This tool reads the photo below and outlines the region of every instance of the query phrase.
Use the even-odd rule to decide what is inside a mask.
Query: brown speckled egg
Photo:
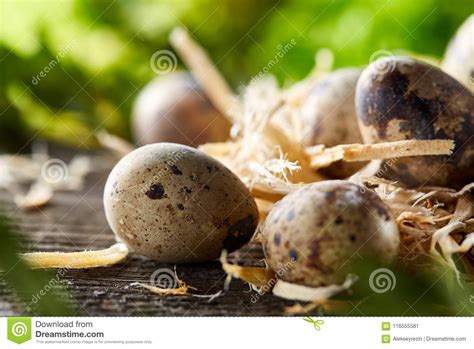
[[[276,204],[269,214],[262,228],[263,246],[268,265],[285,281],[308,286],[323,286],[342,282],[351,266],[350,258],[367,255],[389,261],[397,256],[399,248],[399,235],[397,226],[387,207],[375,193],[351,182],[339,180],[319,182],[306,186],[288,195]]]
[[[441,65],[442,69],[462,83],[474,94],[474,15],[471,15],[462,25],[458,30],[453,38],[450,42],[446,51],[445,56]]]
[[[104,205],[107,220],[118,240],[123,242],[138,254],[161,262],[180,263],[208,261],[219,257],[222,248],[233,251],[239,248],[250,240],[258,223],[258,209],[248,190],[238,177],[218,161],[191,147],[169,143],[158,143],[138,148],[121,159],[112,170],[107,180],[104,192]]]
[[[409,187],[417,187],[423,185],[445,186],[457,188],[474,181],[474,96],[459,82],[436,67],[409,58],[397,57],[388,57],[373,63],[361,74],[356,91],[356,104],[360,127],[364,141],[368,143],[414,139],[453,139],[455,143],[454,153],[450,156],[431,156],[405,157],[390,161],[390,165],[384,167],[384,177],[398,181]]]
[[[140,145],[162,142],[171,142],[183,144],[195,147],[202,144],[213,142],[225,141],[229,137],[230,124],[226,118],[215,108],[194,78],[189,73],[179,72],[157,78],[147,85],[140,93],[135,102],[132,114],[132,126],[135,141]]]
[[[323,144],[329,147],[341,144],[362,143],[362,138],[358,126],[354,100],[356,85],[362,70],[354,68],[335,70],[322,80],[316,83],[305,100],[301,108],[301,114],[304,125],[304,145],[309,146]],[[341,161],[319,171],[332,178],[344,178],[349,176],[362,167],[363,163],[350,163]]]

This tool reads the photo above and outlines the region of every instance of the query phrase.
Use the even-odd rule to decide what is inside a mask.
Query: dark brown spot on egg
[[[326,199],[329,203],[335,200],[336,196],[335,192],[333,191],[326,191],[324,194]]]
[[[184,192],[189,194],[192,193],[192,189],[188,188],[190,187],[185,186],[183,187],[178,190],[179,193],[183,193]]]
[[[155,183],[150,186],[148,191],[145,192],[146,196],[153,200],[160,199],[162,199],[165,195],[165,191],[163,185],[160,183]]]
[[[280,246],[281,241],[281,237],[279,233],[276,233],[274,236],[274,242],[275,246]]]
[[[184,210],[184,205],[182,204],[177,204],[177,208],[180,210]]]
[[[248,242],[253,235],[256,229],[257,225],[257,218],[251,215],[239,220],[228,228],[227,232],[227,236],[223,242],[223,247],[230,252],[236,250]]]
[[[290,249],[288,254],[290,258],[293,262],[296,262],[298,258],[298,254],[296,250],[292,249]]]
[[[170,165],[169,167],[172,173],[172,174],[177,175],[182,175],[183,173],[177,166],[173,164],[174,165]]]

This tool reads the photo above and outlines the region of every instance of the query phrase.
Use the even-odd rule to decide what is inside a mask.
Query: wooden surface
[[[67,270],[59,283],[68,290],[71,297],[66,302],[75,303],[80,309],[77,315],[88,316],[139,316],[150,315],[161,316],[247,316],[282,315],[284,306],[295,304],[270,295],[260,296],[256,302],[254,298],[256,293],[250,290],[248,285],[238,280],[233,280],[228,291],[211,301],[191,296],[174,296],[160,297],[145,289],[130,285],[135,282],[149,283],[152,273],[159,268],[173,269],[174,265],[162,264],[136,256],[132,256],[122,264],[111,267],[74,270]],[[17,209],[11,199],[11,194],[0,190],[0,212],[15,218],[19,224],[23,236],[26,242],[26,249],[32,251],[78,251],[86,249],[98,249],[107,247],[114,243],[114,237],[105,219],[102,203],[102,191],[109,170],[105,169],[92,174],[87,177],[85,189],[79,192],[56,192],[50,204],[40,209],[27,212]],[[194,293],[205,294],[213,294],[223,289],[225,275],[218,261],[202,264],[176,266],[178,276],[188,284],[199,289]],[[0,281],[0,316],[24,314],[25,310],[16,300],[4,281]],[[241,264],[252,265],[262,265],[263,252],[258,244],[251,244],[231,255],[230,260],[238,259]]]

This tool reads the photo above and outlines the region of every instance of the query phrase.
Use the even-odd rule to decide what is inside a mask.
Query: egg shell
[[[306,186],[288,195],[276,204],[269,214],[262,228],[262,240],[266,259],[269,265],[284,281],[309,286],[325,286],[343,281],[351,265],[350,258],[359,258],[367,254],[385,261],[391,261],[399,252],[399,235],[397,226],[387,207],[375,193],[358,185],[347,181],[332,180],[319,182]]]
[[[361,143],[362,141],[358,126],[355,105],[355,90],[357,82],[362,70],[355,68],[348,68],[334,71],[322,80],[317,82],[310,91],[301,108],[301,115],[304,125],[304,145],[309,146],[323,144],[330,147],[342,144]],[[341,161],[319,171],[328,176],[336,178],[344,178],[351,175],[362,167],[363,163],[349,163]]]
[[[397,158],[396,153],[393,160],[384,164],[384,177],[398,181],[409,187],[418,187],[423,185],[446,186],[458,188],[474,180],[474,96],[461,84],[450,76],[434,66],[405,57],[388,57],[374,62],[366,68],[359,79],[356,91],[356,107],[363,138],[366,143],[373,143],[414,139],[424,140],[435,139],[451,139],[455,141],[454,153],[450,156],[426,156]]]
[[[195,147],[204,143],[224,141],[228,138],[231,124],[214,106],[191,74],[183,72],[178,72],[157,78],[148,84],[139,94],[134,105],[132,115],[132,124],[134,139],[140,145],[162,142],[171,142],[183,144]]]
[[[450,42],[446,51],[441,66],[442,69],[462,83],[474,94],[474,15],[471,15],[460,27],[453,38]]]
[[[138,148],[121,159],[112,170],[107,180],[104,192],[104,205],[107,220],[118,240],[123,242],[136,253],[161,262],[178,263],[199,262],[213,260],[219,256],[223,248],[233,251],[239,248],[250,240],[258,224],[258,209],[248,190],[238,177],[222,164],[202,152],[190,147],[171,143],[158,143]]]

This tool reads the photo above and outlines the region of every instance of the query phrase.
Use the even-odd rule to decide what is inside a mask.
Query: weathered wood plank
[[[165,265],[133,255],[125,262],[114,267],[66,271],[60,278],[60,284],[66,288],[72,297],[64,302],[79,305],[80,309],[78,315],[141,316],[147,315],[192,316],[241,315],[248,316],[279,315],[283,314],[283,306],[293,304],[269,295],[262,296],[255,302],[254,298],[255,292],[250,292],[247,285],[239,281],[233,281],[228,292],[210,302],[206,299],[189,296],[160,297],[143,288],[129,285],[135,282],[148,283],[153,272],[160,268],[174,269],[174,265]],[[34,211],[26,212],[17,209],[11,201],[10,195],[6,192],[0,192],[0,212],[15,219],[20,227],[25,250],[34,251],[74,251],[84,249],[98,249],[106,247],[114,242],[113,234],[106,222],[102,206],[102,192],[107,173],[103,172],[88,177],[85,190],[78,192],[57,192],[49,206]],[[217,261],[209,263],[177,266],[177,274],[188,284],[197,288],[199,294],[213,294],[223,289],[225,274]],[[4,281],[0,279],[0,315],[4,316],[25,313],[25,305],[16,304],[15,298]],[[262,264],[263,254],[259,244],[252,243],[231,256],[244,264],[251,265]]]

